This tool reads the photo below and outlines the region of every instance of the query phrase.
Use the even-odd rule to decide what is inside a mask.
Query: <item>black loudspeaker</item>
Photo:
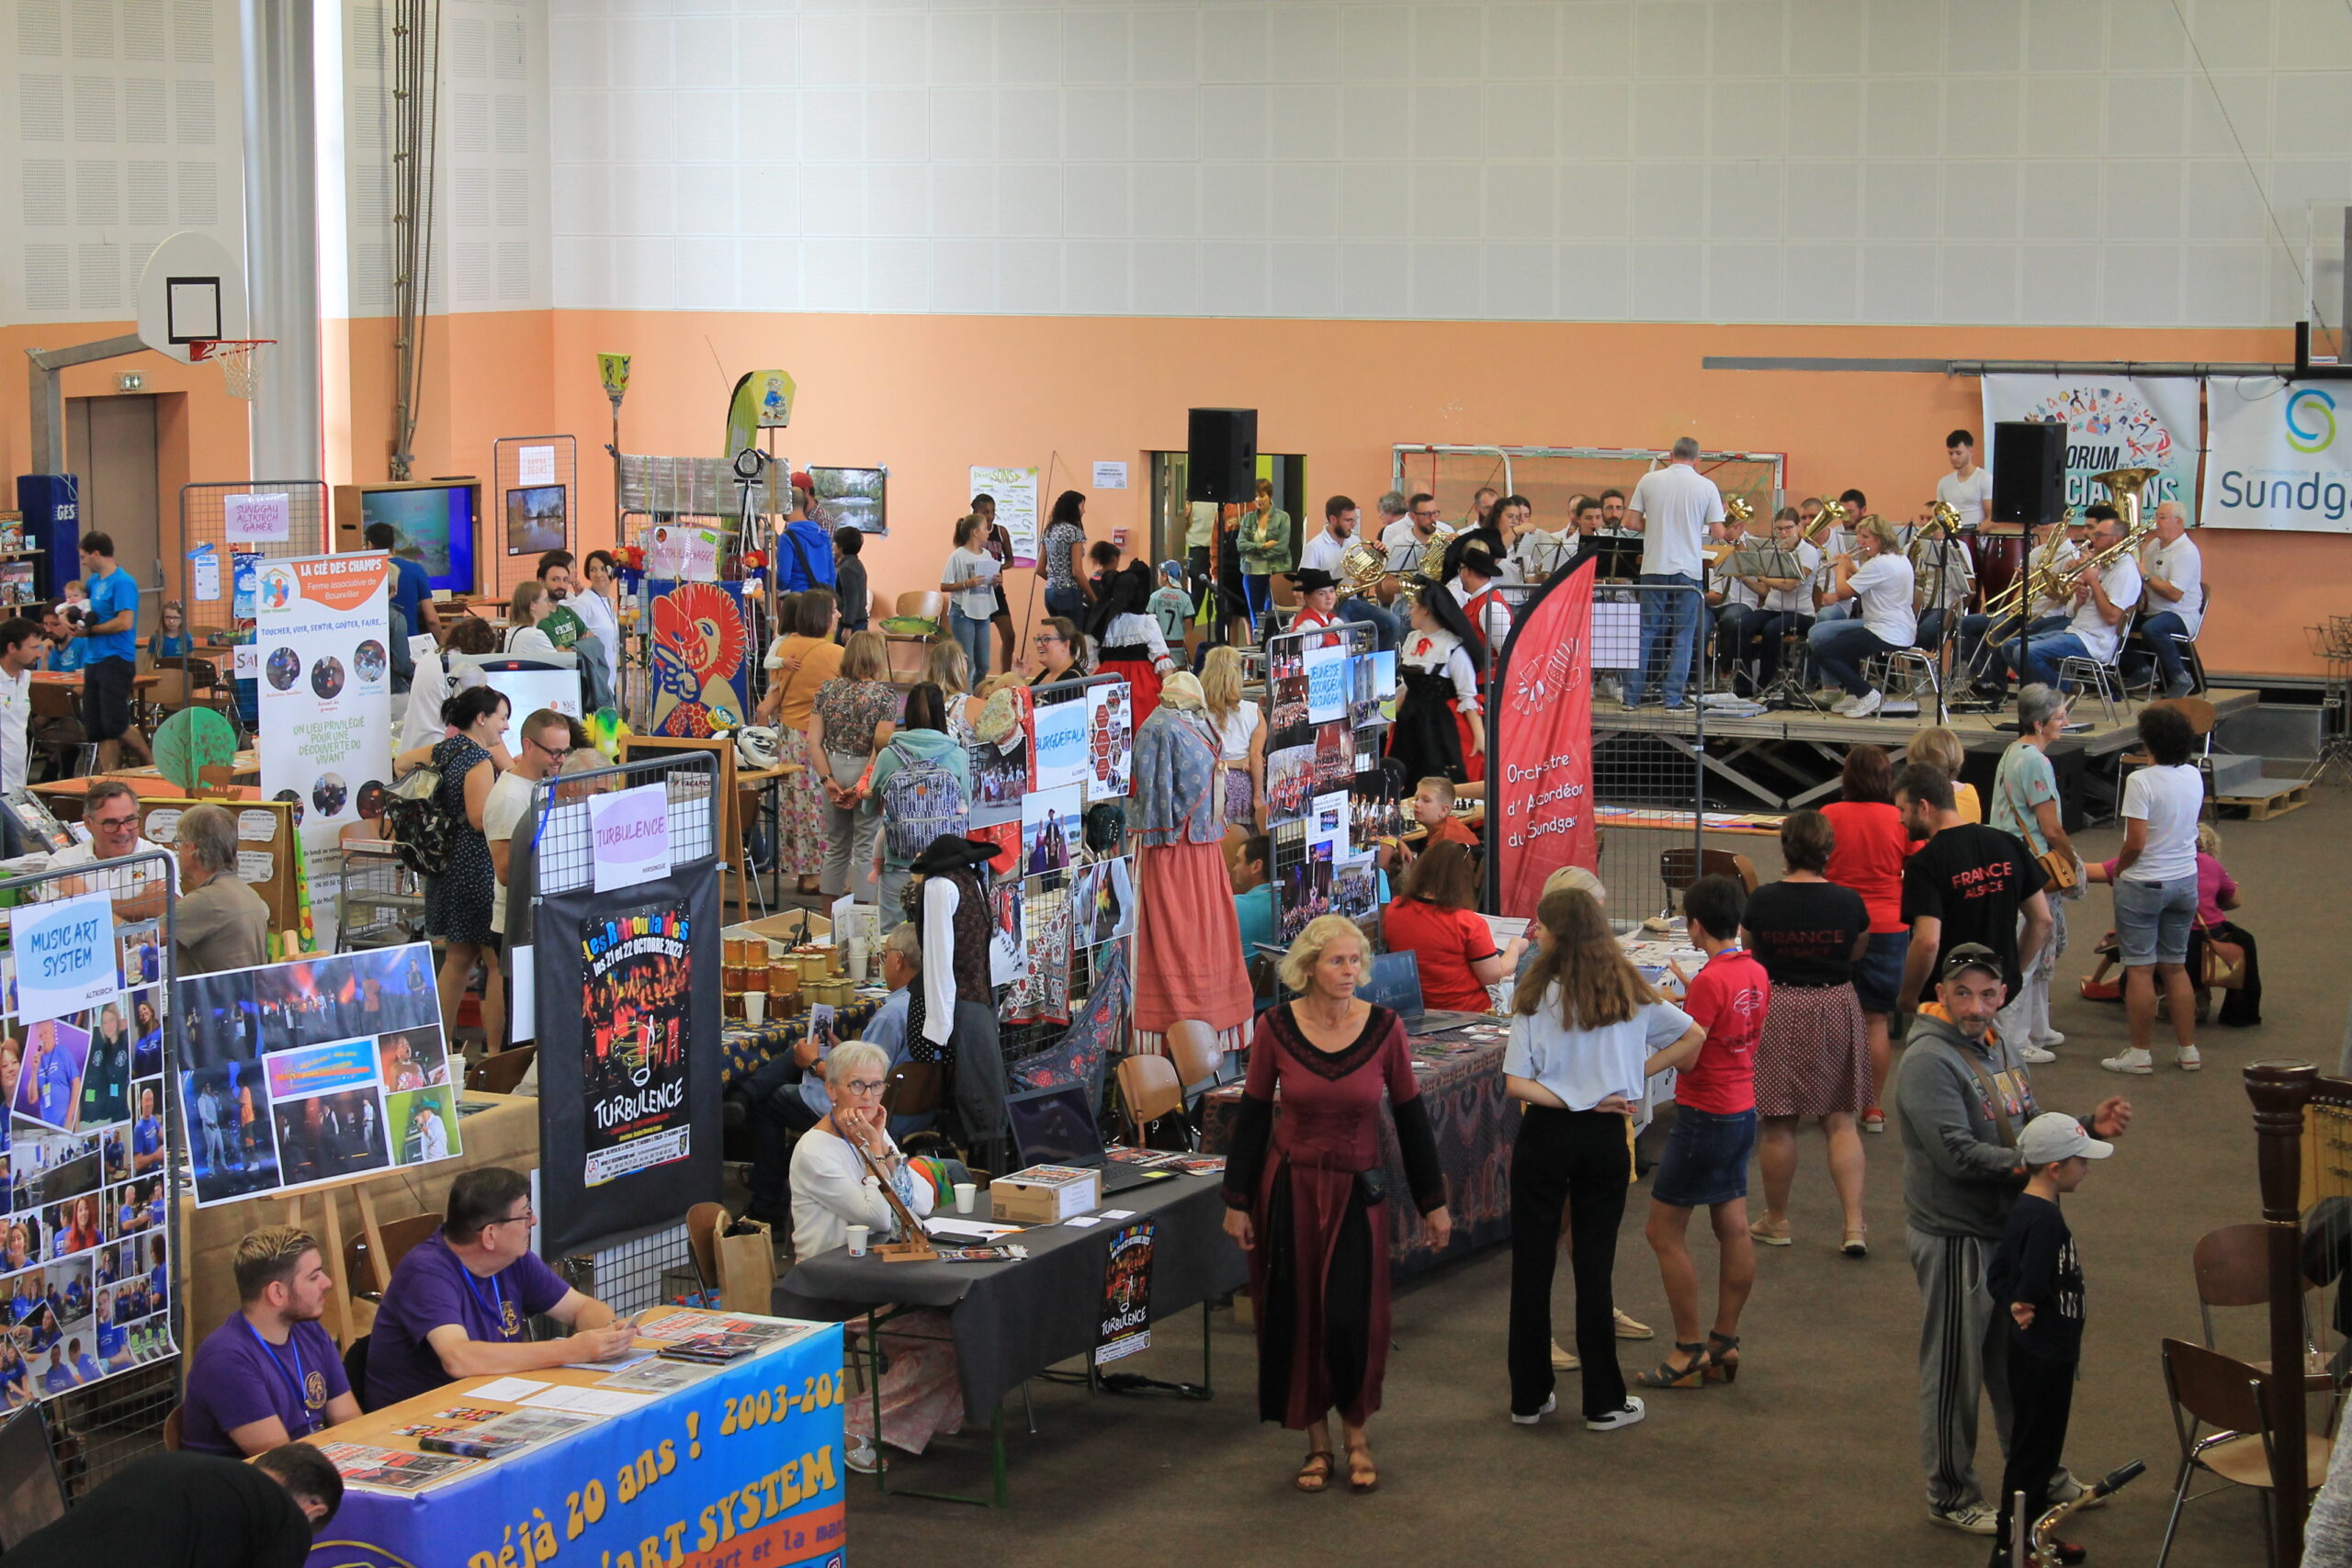
[[[1257,410],[1197,408],[1188,411],[1187,501],[1247,502],[1253,498],[1257,451]]]
[[[1991,522],[2037,525],[2057,520],[2064,509],[2064,471],[2069,426],[2062,422],[2001,422],[1994,426],[1992,456],[1993,491]]]

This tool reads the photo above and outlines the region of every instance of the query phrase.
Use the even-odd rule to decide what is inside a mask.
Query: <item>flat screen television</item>
[[[362,528],[381,521],[395,529],[394,554],[417,547],[433,589],[470,595],[477,588],[476,547],[477,544],[476,486],[469,483],[360,491]]]
[[[508,489],[505,493],[506,553],[511,557],[540,554],[567,547],[566,488],[557,485]]]

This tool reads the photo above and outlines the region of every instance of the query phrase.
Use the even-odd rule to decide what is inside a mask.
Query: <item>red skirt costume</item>
[[[1224,856],[1217,740],[1202,711],[1162,703],[1135,728],[1133,773],[1136,897],[1132,1021],[1137,1051],[1159,1053],[1163,1035],[1179,1021],[1205,1021],[1228,1048],[1238,1047],[1253,1003]]]
[[[1391,1319],[1387,1203],[1377,1132],[1384,1092],[1389,1099],[1413,1201],[1422,1214],[1444,1204],[1443,1184],[1428,1114],[1415,1078],[1405,1031],[1396,1013],[1374,1005],[1357,1039],[1337,1053],[1319,1050],[1298,1030],[1290,1003],[1259,1015],[1243,1097],[1229,1151],[1223,1195],[1227,1205],[1251,1213],[1257,1244],[1248,1256],[1260,1346],[1260,1418],[1301,1430],[1337,1407],[1345,1422],[1360,1426],[1380,1408]]]

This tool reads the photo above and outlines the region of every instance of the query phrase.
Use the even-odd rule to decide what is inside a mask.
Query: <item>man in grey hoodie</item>
[[[2009,1430],[2005,1337],[1995,1319],[1985,1270],[2027,1172],[2015,1146],[2018,1134],[2038,1111],[2027,1067],[2012,1044],[1998,1039],[1992,1025],[2006,998],[2002,958],[1987,946],[1965,942],[1948,952],[1937,971],[1936,1004],[1916,1013],[1896,1084],[1905,1179],[1908,1251],[1925,1302],[1919,1356],[1920,1442],[1931,1520],[1973,1535],[1993,1535],[1997,1513],[1985,1499],[1973,1470],[1979,1398],[1989,1390],[2004,1450]],[[2109,1141],[2126,1132],[2132,1113],[2127,1100],[2110,1096],[2081,1122],[2094,1137]],[[2062,1471],[2050,1494],[2053,1502],[2066,1500],[2080,1486]]]

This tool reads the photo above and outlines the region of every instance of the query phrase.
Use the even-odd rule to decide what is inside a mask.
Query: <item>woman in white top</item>
[[[1834,581],[1820,596],[1823,606],[1852,599],[1859,607],[1851,619],[1816,621],[1807,638],[1816,668],[1826,681],[1842,687],[1846,694],[1833,711],[1857,717],[1876,714],[1883,695],[1866,684],[1860,670],[1864,660],[1912,646],[1917,628],[1914,602],[1915,575],[1894,526],[1876,515],[1865,518],[1856,530],[1854,554],[1838,558]]]
[[[2195,735],[2187,718],[2175,707],[2149,706],[2137,716],[2141,743],[2154,765],[2135,771],[2125,781],[2121,809],[2127,830],[2113,870],[2116,930],[2126,974],[2125,995],[2132,1044],[2124,1053],[2101,1062],[2111,1072],[2150,1074],[2156,979],[2161,976],[2170,1009],[2177,1046],[2176,1065],[2187,1071],[2202,1066],[2195,1039],[2195,995],[2186,966],[2191,930],[2199,908],[2196,834],[2205,797],[2201,775],[2191,761]]]
[[[1209,650],[1200,676],[1206,712],[1218,740],[1226,821],[1232,825],[1250,824],[1263,832],[1264,819],[1262,795],[1265,730],[1261,706],[1244,700],[1241,657],[1237,649],[1222,644]]]
[[[537,624],[555,609],[557,604],[548,593],[543,583],[534,579],[516,585],[509,604],[508,629],[504,641],[504,652],[511,656],[526,658],[557,653],[553,640]]]
[[[487,622],[472,615],[455,615],[444,619],[439,651],[424,655],[416,660],[399,741],[403,750],[445,738],[447,731],[441,716],[446,701],[465,686],[481,683],[482,677],[476,671],[454,686],[447,678],[447,656],[455,653],[484,658],[498,652],[498,636]],[[512,764],[503,746],[492,749],[492,759],[503,769]]]
[[[897,1213],[883,1191],[884,1182],[917,1219],[931,1214],[936,1198],[927,1176],[911,1167],[888,1134],[883,1100],[891,1062],[888,1052],[871,1042],[853,1040],[833,1046],[820,1064],[831,1110],[795,1146],[790,1169],[794,1255],[803,1260],[847,1245],[849,1226],[863,1226],[875,1242],[890,1238],[897,1226]],[[959,1431],[964,1411],[951,1328],[945,1313],[928,1309],[898,1314],[882,1336],[888,1364],[881,1381],[881,1439],[910,1452],[921,1453],[935,1433]],[[876,1467],[873,1400],[852,1399],[845,1414],[851,1468],[870,1474]]]
[[[989,620],[996,607],[995,585],[1001,571],[997,560],[986,548],[987,525],[978,515],[967,514],[956,523],[953,536],[954,546],[942,576],[941,590],[948,598],[950,626],[956,643],[964,649],[974,679],[985,679],[989,670]]]
[[[618,670],[621,638],[615,602],[615,558],[609,551],[600,549],[589,552],[582,562],[586,586],[568,602],[589,633],[597,639],[616,705],[619,700]]]
[[[1507,1093],[1527,1107],[1515,1141],[1511,1190],[1513,1251],[1508,1357],[1513,1421],[1531,1426],[1555,1407],[1550,1301],[1563,1212],[1568,1216],[1584,1421],[1590,1429],[1608,1431],[1641,1421],[1645,1404],[1628,1394],[1616,1354],[1612,1277],[1614,1256],[1632,1171],[1628,1122],[1650,1076],[1696,1057],[1706,1032],[1679,1010],[1661,1000],[1619,947],[1599,902],[1582,888],[1561,886],[1545,893],[1537,908],[1536,955],[1516,987],[1504,1067]]]

